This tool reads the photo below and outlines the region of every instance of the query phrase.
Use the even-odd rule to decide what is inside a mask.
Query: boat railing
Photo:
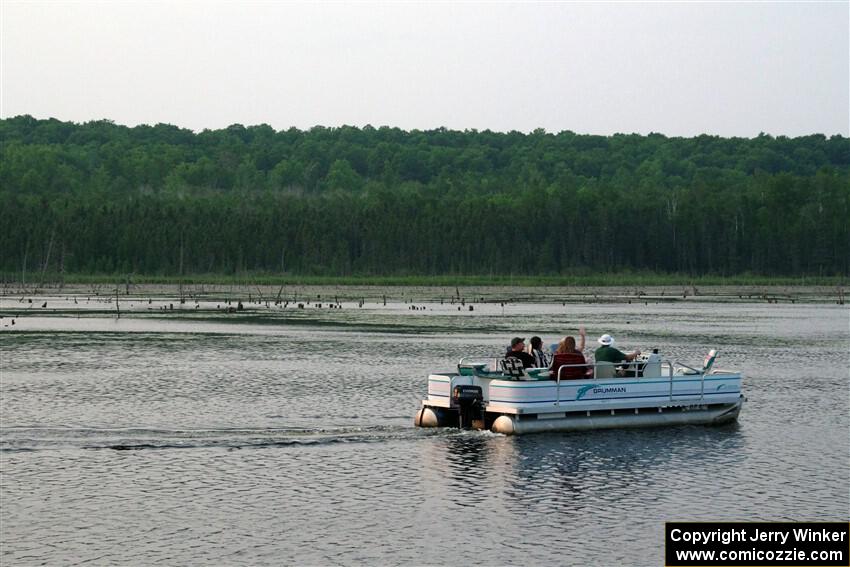
[[[665,361],[661,364],[666,364],[669,371],[670,379],[670,400],[672,401],[673,396],[672,392],[673,374],[685,376],[699,377],[700,383],[700,401],[702,404],[705,400],[705,378],[707,374],[703,369],[697,369],[683,363],[677,361],[671,362]],[[676,370],[677,368],[684,369],[680,375]]]
[[[676,369],[680,367],[686,370],[680,375],[699,377],[700,383],[700,402],[703,403],[705,399],[705,379],[706,373],[681,363],[667,360],[659,360],[659,366],[661,371],[659,377],[666,375],[668,383],[668,393],[669,401],[673,402],[674,394],[674,376],[679,375]],[[461,368],[467,368],[472,370],[475,375],[476,366],[488,373],[487,367],[493,368],[495,373],[500,371],[498,362],[501,358],[488,355],[480,356],[466,356],[461,358],[458,363],[458,373],[462,374]],[[597,369],[601,364],[586,362],[575,364],[566,364],[559,366],[555,374],[556,390],[556,400],[555,405],[560,405],[560,390],[564,369],[575,368],[592,369],[593,373],[585,378],[573,378],[569,379],[592,379],[597,378]],[[624,374],[616,377],[622,378],[624,377],[641,378],[643,365],[637,360],[623,367],[627,369]],[[492,378],[497,378],[497,376],[484,376]]]
[[[641,361],[637,361],[618,365],[606,362],[598,363],[584,362],[586,363],[567,364],[561,365],[556,372],[557,377],[561,378],[563,370],[569,368],[581,368],[593,371],[586,378],[609,378],[606,376],[599,376],[597,368],[622,368],[622,374],[616,374],[612,378],[621,377],[630,377],[634,378],[649,377],[644,374],[646,364]],[[668,374],[673,375],[673,365],[679,363],[671,363],[670,361],[662,360],[652,364],[658,364],[658,368],[668,367]],[[584,379],[584,377],[573,377],[572,379]],[[699,374],[699,370],[694,372]]]
[[[692,367],[679,362],[674,362],[673,364],[677,366],[682,367],[691,371],[690,374],[702,374],[702,370],[696,369]]]
[[[566,364],[559,366],[559,367],[556,373],[556,400],[555,405],[558,406],[560,405],[560,387],[562,379],[562,374],[565,369],[574,368],[582,368],[586,371],[592,367],[595,375],[595,364],[592,365],[588,363],[578,363],[576,364]]]
[[[680,363],[666,360],[659,361],[661,372],[659,377],[663,377],[666,371],[668,386],[668,393],[669,401],[672,402],[674,397],[674,384],[675,366],[681,366],[693,372],[689,375],[699,376],[700,384],[700,402],[703,403],[705,399],[705,373],[701,371]],[[563,373],[565,369],[572,368],[584,368],[593,370],[593,376],[574,378],[572,379],[592,379],[597,377],[597,369],[600,365],[596,363],[585,363],[583,364],[569,364],[561,365],[558,369],[555,376],[556,386],[556,405],[560,405],[560,384],[563,379]],[[631,377],[638,378],[643,377],[640,372],[639,363],[632,363],[623,375],[614,377],[625,378]],[[635,371],[632,375],[632,367]]]
[[[486,368],[484,369],[491,368],[497,372],[499,369],[498,362],[499,358],[491,355],[482,355],[478,356],[465,356],[460,359],[457,365],[458,373],[463,374],[462,368],[467,368],[471,370],[474,370],[476,366]]]
[[[586,370],[593,368],[595,375],[595,364],[585,363],[579,363],[577,364],[566,364],[559,366],[559,367],[556,373],[556,377],[559,382],[562,378],[562,373],[564,369],[573,368],[582,368]],[[573,378],[576,379],[582,379],[580,378]]]

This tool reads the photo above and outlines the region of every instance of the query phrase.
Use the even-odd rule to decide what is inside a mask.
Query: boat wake
[[[229,450],[299,447],[319,447],[338,444],[377,443],[420,439],[450,432],[425,431],[408,426],[396,425],[367,425],[361,426],[326,427],[222,428],[186,429],[131,428],[64,427],[8,427],[0,430],[0,453],[27,452],[49,450],[72,449],[129,451],[218,448]]]

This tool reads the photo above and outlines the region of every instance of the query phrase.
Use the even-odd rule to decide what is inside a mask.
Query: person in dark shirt
[[[598,340],[601,346],[595,350],[594,356],[597,363],[602,362],[608,362],[618,364],[624,361],[633,361],[640,353],[639,349],[629,353],[624,353],[614,347],[614,338],[608,334],[603,334]]]
[[[546,352],[544,352],[542,340],[539,336],[535,336],[530,339],[530,345],[527,351],[534,359],[533,367],[537,368],[545,368],[549,366],[549,358]]]
[[[531,355],[524,351],[525,347],[525,338],[516,337],[511,340],[511,350],[506,354],[506,358],[517,358],[521,360],[524,368],[530,368],[534,367],[534,357]]]

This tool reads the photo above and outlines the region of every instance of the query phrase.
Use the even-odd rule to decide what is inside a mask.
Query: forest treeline
[[[440,275],[453,274],[546,275],[636,271],[698,275],[794,275],[847,276],[850,271],[850,139],[840,136],[725,138],[708,135],[674,139],[660,134],[597,136],[569,132],[405,131],[395,128],[352,127],[276,130],[266,125],[194,132],[169,125],[126,127],[105,120],[82,124],[20,116],[0,121],[0,270],[9,277],[25,273],[230,274],[249,272],[334,275]]]

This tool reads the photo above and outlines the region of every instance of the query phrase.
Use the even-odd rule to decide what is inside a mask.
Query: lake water
[[[850,513],[850,319],[847,308],[835,305],[695,302],[615,304],[477,304],[474,311],[431,302],[415,312],[406,304],[344,304],[342,309],[262,307],[230,314],[205,309],[163,312],[157,304],[117,318],[94,310],[18,313],[19,301],[6,298],[0,307],[0,505],[0,562],[4,565],[67,564],[417,564],[662,565],[664,521],[847,520]],[[746,402],[737,425],[507,436],[483,432],[415,429],[411,421],[425,394],[428,372],[450,370],[463,355],[499,354],[512,336],[541,335],[547,343],[574,332],[580,322],[587,326],[589,338],[611,332],[622,349],[657,347],[665,357],[694,365],[713,347],[721,352],[716,366],[743,371]]]

